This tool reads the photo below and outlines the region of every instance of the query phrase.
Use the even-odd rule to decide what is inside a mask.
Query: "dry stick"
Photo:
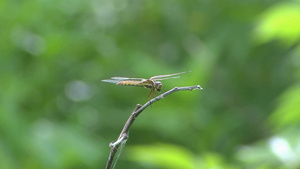
[[[106,169],[112,169],[110,168],[115,166],[113,164],[112,166],[117,151],[121,149],[123,144],[125,144],[129,136],[129,130],[135,119],[139,114],[149,106],[155,102],[163,98],[172,93],[179,91],[186,90],[191,90],[189,91],[196,89],[202,90],[203,88],[202,89],[200,85],[195,85],[197,86],[179,87],[175,87],[172,89],[152,99],[142,106],[143,105],[137,104],[137,105],[127,121],[123,128],[117,141],[110,143],[109,145],[111,149],[109,157],[106,165]]]

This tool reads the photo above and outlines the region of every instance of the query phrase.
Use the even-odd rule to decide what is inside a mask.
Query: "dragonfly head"
[[[154,84],[155,89],[160,92],[162,87],[162,83],[158,81],[155,81]]]

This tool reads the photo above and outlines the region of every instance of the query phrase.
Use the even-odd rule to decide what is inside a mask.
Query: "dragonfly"
[[[163,80],[177,78],[181,77],[177,75],[179,75],[188,72],[180,72],[178,73],[163,75],[158,75],[148,78],[150,79],[141,78],[137,78],[119,77],[111,77],[111,79],[106,79],[102,80],[102,82],[115,83],[116,85],[123,86],[132,86],[143,87],[149,89],[150,89],[150,91],[148,95],[149,100],[150,98],[151,92],[155,98],[156,96],[155,90],[156,91],[160,92],[162,88],[162,83],[159,81]]]

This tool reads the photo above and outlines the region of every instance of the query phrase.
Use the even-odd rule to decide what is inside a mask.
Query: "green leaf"
[[[296,86],[290,88],[286,91],[283,94],[280,98],[279,100],[279,104],[278,106],[271,117],[270,118],[271,123],[277,127],[280,127],[293,124],[299,125],[300,119],[300,85],[296,85]]]
[[[129,156],[130,160],[141,163],[151,165],[155,165],[153,166],[169,169],[176,169],[180,168],[189,169],[195,169],[193,154],[187,150],[181,147],[175,145],[165,144],[156,144],[158,145],[140,146],[131,146],[129,149]]]
[[[257,35],[260,42],[267,42],[273,40],[278,39],[284,42],[285,44],[290,45],[298,41],[300,37],[300,5],[296,3],[283,3],[273,7],[267,11],[262,15],[262,19],[256,30]]]

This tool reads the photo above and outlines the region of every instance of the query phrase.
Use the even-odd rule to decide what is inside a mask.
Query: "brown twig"
[[[121,150],[125,144],[129,137],[129,130],[134,121],[140,113],[144,110],[149,106],[155,102],[163,98],[172,93],[179,91],[186,90],[191,90],[189,91],[196,89],[203,90],[200,85],[195,85],[197,86],[179,87],[175,87],[172,89],[152,99],[143,105],[137,104],[137,105],[125,124],[123,128],[117,141],[110,143],[109,145],[111,149],[108,160],[106,165],[106,169],[113,169],[116,163],[118,156],[115,158],[116,155],[119,150],[119,156]],[[113,163],[114,161],[114,165]]]

